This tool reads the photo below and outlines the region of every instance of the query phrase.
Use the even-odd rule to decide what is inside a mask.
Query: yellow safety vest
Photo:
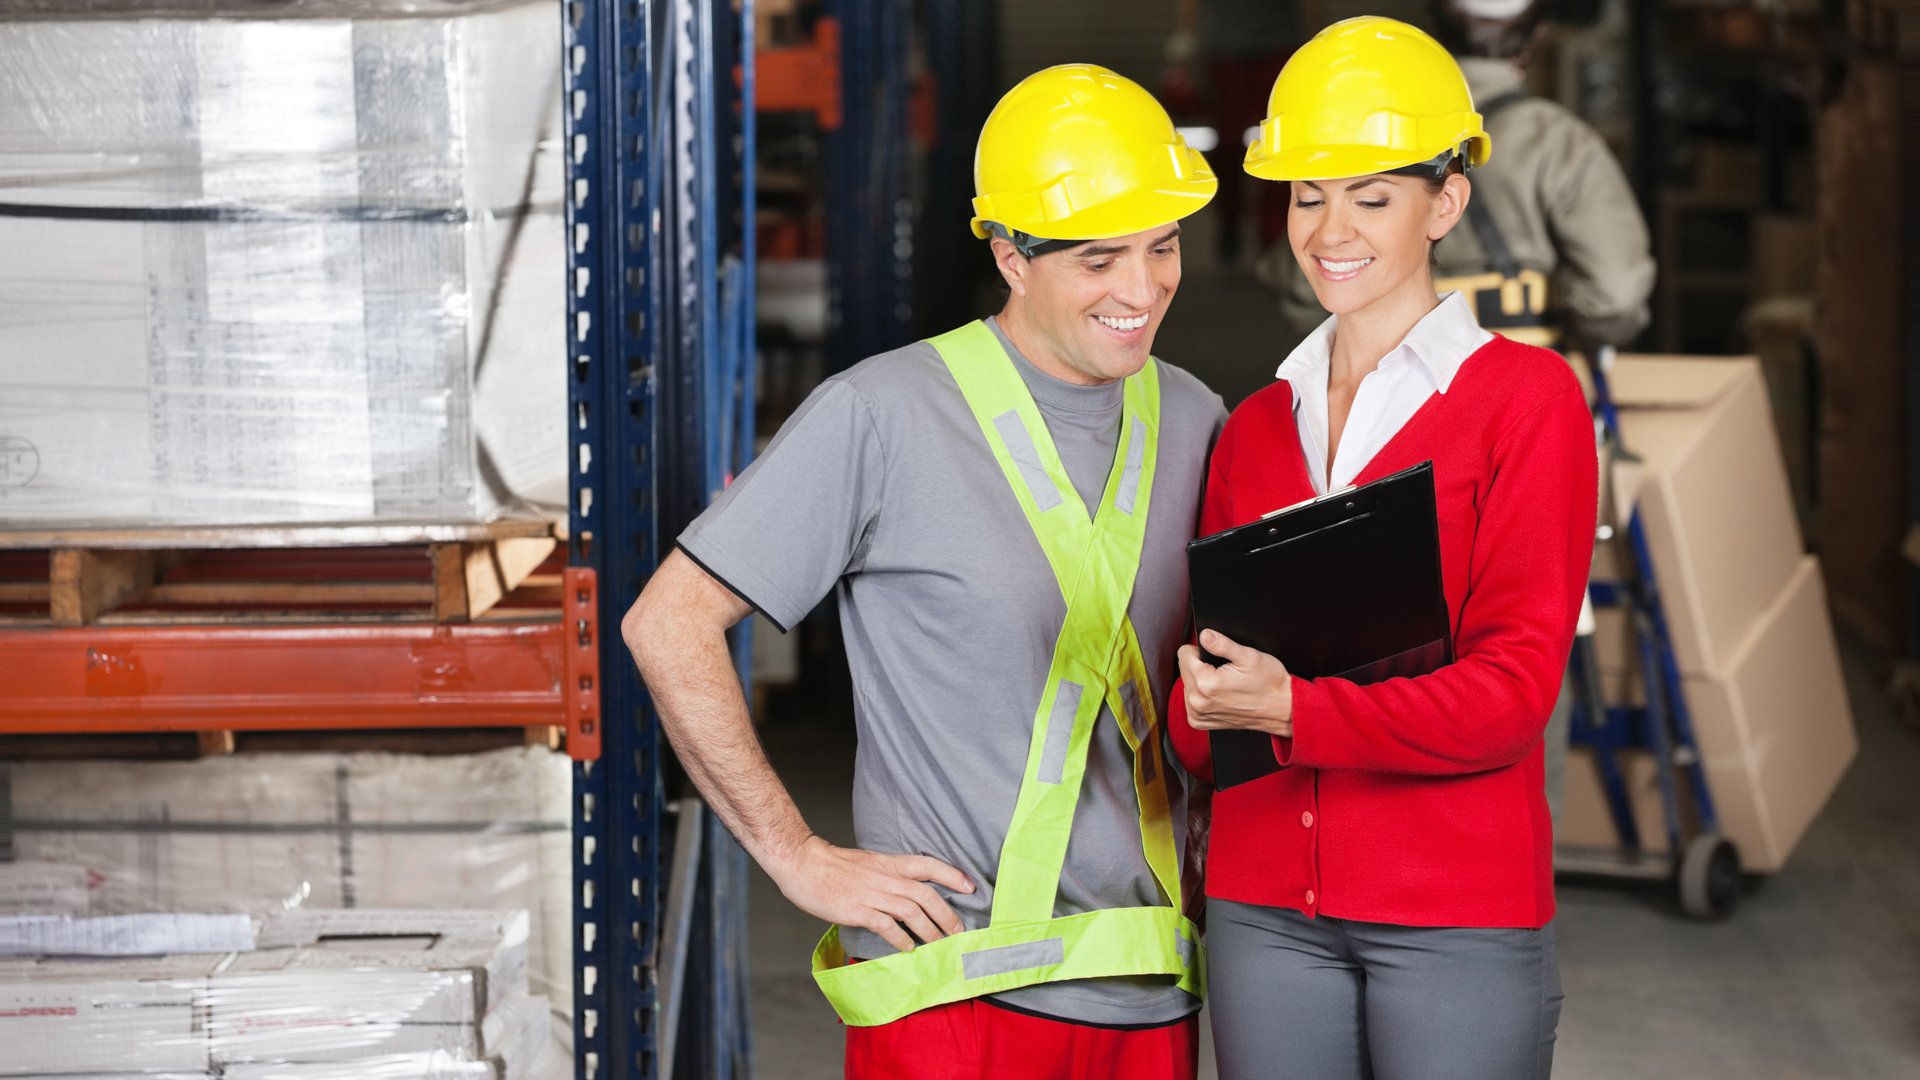
[[[813,976],[843,1021],[856,1027],[884,1024],[929,1007],[1042,983],[1112,976],[1166,976],[1198,997],[1204,984],[1204,952],[1195,926],[1180,913],[1179,861],[1173,837],[1160,724],[1145,663],[1127,611],[1142,550],[1156,461],[1160,395],[1154,362],[1125,381],[1122,438],[1097,515],[1089,516],[1065,469],[1037,406],[991,329],[978,321],[930,340],[954,376],[1053,570],[1068,609],[1034,719],[1024,778],[1000,856],[989,925],[850,966],[834,926],[813,953]],[[1093,732],[1103,704],[1110,708],[1131,751],[1143,850],[1166,903],[1162,906],[1111,908],[1055,919],[1053,910]]]

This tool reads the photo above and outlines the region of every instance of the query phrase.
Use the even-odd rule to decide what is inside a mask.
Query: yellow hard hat
[[[1481,165],[1490,157],[1491,143],[1458,64],[1442,45],[1415,27],[1393,19],[1369,16],[1343,20],[1324,29],[1290,58],[1272,88],[1266,117],[1245,156],[1245,172],[1270,181],[1340,179],[1396,170],[1465,154],[1469,166]]]
[[[1178,220],[1205,206],[1217,189],[1217,179],[1201,154],[1189,148],[1160,104],[1141,86],[1103,67],[1071,63],[1045,69],[1022,80],[997,103],[984,124],[976,149],[973,233],[985,239],[992,224],[1033,237],[1076,241],[1124,236]]]

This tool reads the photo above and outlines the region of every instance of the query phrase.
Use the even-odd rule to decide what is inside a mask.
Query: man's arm
[[[1576,335],[1584,346],[1627,345],[1648,325],[1656,271],[1647,228],[1625,173],[1599,134],[1583,126],[1567,131],[1566,146],[1541,148],[1548,163],[1542,178],[1548,221],[1560,259],[1561,306],[1565,307]]]
[[[689,776],[719,818],[797,907],[828,922],[874,931],[899,950],[911,950],[914,938],[928,942],[965,929],[951,908],[926,882],[935,882],[955,892],[973,892],[973,885],[959,870],[928,857],[884,854],[837,847],[811,832],[790,795],[768,761],[754,731],[725,637],[728,630],[753,609],[676,549],[660,567],[622,621],[622,633],[646,683],[663,726]]]

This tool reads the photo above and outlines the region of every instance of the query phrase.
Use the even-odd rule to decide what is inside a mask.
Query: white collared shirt
[[[1358,386],[1329,475],[1326,450],[1329,434],[1328,390],[1332,345],[1338,317],[1330,316],[1287,357],[1275,374],[1292,385],[1295,422],[1314,489],[1318,495],[1347,486],[1435,392],[1445,394],[1463,361],[1494,338],[1476,322],[1471,306],[1459,292],[1450,292],[1410,330],[1399,346],[1389,352]]]

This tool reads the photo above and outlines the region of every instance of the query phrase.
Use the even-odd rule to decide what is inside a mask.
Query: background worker
[[[1182,646],[1182,686],[1169,709],[1177,752],[1195,774],[1210,776],[1209,732],[1234,729],[1268,734],[1279,771],[1214,795],[1206,877],[1212,1023],[1222,1080],[1542,1080],[1549,1075],[1560,1006],[1550,828],[1543,787],[1542,734],[1564,672],[1591,556],[1597,484],[1591,423],[1579,383],[1557,354],[1485,331],[1460,293],[1436,294],[1431,252],[1464,218],[1475,189],[1465,170],[1486,163],[1492,148],[1457,64],[1434,39],[1396,20],[1360,17],[1332,25],[1298,51],[1273,86],[1261,139],[1247,149],[1246,171],[1290,186],[1289,249],[1331,316],[1283,362],[1273,383],[1235,409],[1211,462],[1201,531],[1227,529],[1307,498],[1432,462],[1443,582],[1456,659],[1428,674],[1373,683],[1291,676],[1287,657],[1268,656],[1202,626],[1199,645],[1227,662],[1216,669]]]
[[[1181,279],[1179,221],[1213,197],[1216,178],[1146,91],[1103,68],[1070,64],[1031,75],[1003,98],[985,123],[976,152],[974,222],[1010,292],[998,316],[864,361],[819,387],[753,465],[687,530],[622,625],[676,752],[717,814],[796,906],[835,925],[815,954],[815,977],[846,1024],[849,1077],[1186,1078],[1197,1066],[1198,935],[1179,910],[1184,785],[1163,756],[1159,714],[1187,617],[1184,546],[1193,534],[1207,454],[1225,417],[1220,397],[1149,351]],[[784,629],[831,592],[838,600],[856,694],[855,849],[834,846],[810,831],[757,743],[727,650],[725,630],[755,608]]]
[[[1459,290],[1473,302],[1481,325],[1517,340],[1588,354],[1599,347],[1625,347],[1647,326],[1655,273],[1647,227],[1623,170],[1596,130],[1564,106],[1528,94],[1524,83],[1526,62],[1547,28],[1545,0],[1435,0],[1436,37],[1456,56],[1492,138],[1502,150],[1495,164],[1476,172],[1466,226],[1440,252],[1439,291]],[[1545,783],[1555,818],[1562,798],[1574,689],[1570,671],[1546,730]],[[1583,616],[1583,633],[1590,633],[1589,618]]]

